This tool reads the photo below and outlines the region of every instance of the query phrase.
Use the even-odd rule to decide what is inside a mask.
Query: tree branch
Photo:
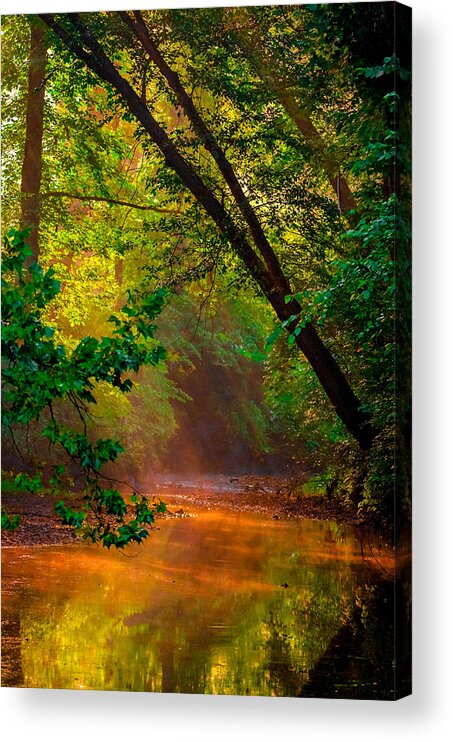
[[[87,195],[72,193],[64,191],[50,191],[40,194],[40,198],[59,197],[83,201],[105,202],[111,204],[124,206],[145,211],[153,211],[157,213],[168,214],[180,214],[179,209],[174,209],[138,204],[122,200],[91,195]]]

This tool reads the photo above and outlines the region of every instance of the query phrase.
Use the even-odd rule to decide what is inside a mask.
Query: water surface
[[[195,518],[163,521],[142,547],[129,547],[124,554],[86,545],[2,549],[3,684],[31,687],[230,694],[392,698],[395,670],[394,651],[394,595],[391,554],[379,553],[376,559],[362,559],[360,543],[348,529],[317,521],[276,521],[265,515],[201,510]]]

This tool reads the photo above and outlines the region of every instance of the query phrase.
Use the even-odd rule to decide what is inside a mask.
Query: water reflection
[[[108,553],[95,547],[74,546],[3,550],[3,619],[4,625],[3,684],[32,687],[293,696],[304,695],[389,698],[393,695],[395,668],[393,653],[393,585],[373,560],[363,561],[359,544],[352,534],[324,522],[275,522],[261,515],[213,512],[201,512],[197,518],[165,522],[141,548],[130,548],[126,555]],[[391,569],[390,557],[380,553],[379,561]]]

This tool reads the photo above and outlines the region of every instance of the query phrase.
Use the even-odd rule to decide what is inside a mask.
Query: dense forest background
[[[4,411],[4,475],[22,488],[54,487],[63,492],[88,483],[102,513],[122,515],[114,490],[99,485],[99,473],[142,484],[157,471],[181,474],[308,471],[318,475],[323,488],[372,525],[395,526],[395,511],[407,522],[410,492],[410,233],[409,229],[411,20],[406,8],[392,3],[353,4],[75,14],[3,17],[3,226],[5,235],[3,299]],[[63,509],[61,515],[78,525],[77,514]]]

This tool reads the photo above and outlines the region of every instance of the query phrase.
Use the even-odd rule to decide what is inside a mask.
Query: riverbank
[[[168,504],[168,511],[165,517],[183,517],[190,514],[191,508],[220,509],[261,513],[277,520],[304,518],[342,523],[353,523],[353,515],[339,508],[338,504],[325,496],[313,496],[296,494],[293,480],[276,476],[204,477],[193,480],[162,476],[154,479],[147,487],[152,494]],[[80,540],[71,527],[63,525],[54,512],[55,499],[45,494],[24,494],[7,492],[2,494],[2,505],[10,515],[19,514],[20,526],[13,532],[2,531],[2,546],[32,546],[69,544]],[[75,496],[71,506],[76,507],[80,505]]]
[[[275,519],[304,518],[319,520],[335,520],[342,523],[353,523],[353,513],[340,508],[338,503],[322,494],[311,495],[303,493],[303,481],[281,476],[268,476],[247,475],[230,477],[217,475],[212,477],[204,476],[195,481],[162,477],[153,480],[152,490],[163,500],[167,501],[174,506],[180,504],[182,508],[191,506],[212,509],[224,509],[259,513],[270,516]]]

